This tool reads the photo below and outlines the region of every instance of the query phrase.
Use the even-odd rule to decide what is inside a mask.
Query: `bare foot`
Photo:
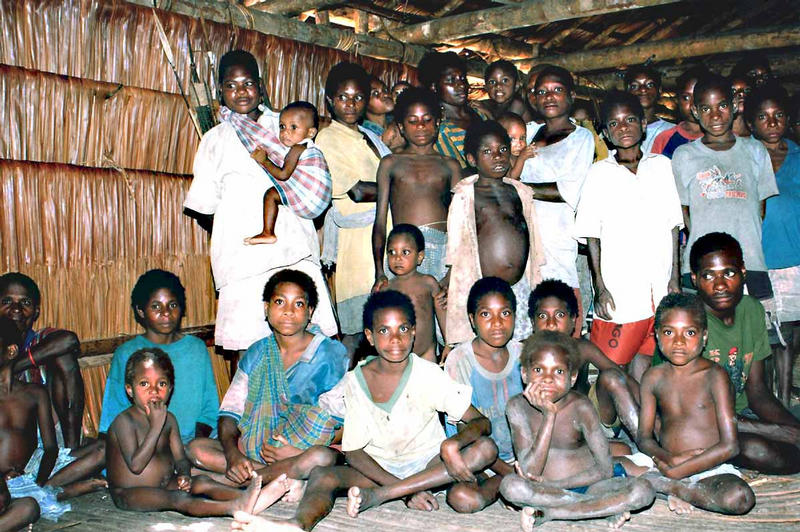
[[[252,512],[255,516],[258,514],[281,498],[284,494],[288,492],[290,485],[288,480],[286,474],[281,474],[280,476],[274,479],[261,489],[253,509]]]
[[[265,244],[269,244],[277,242],[277,238],[274,234],[262,233],[244,239],[244,243],[250,245]]]
[[[694,509],[692,505],[685,501],[674,496],[670,495],[668,498],[668,506],[670,510],[674,512],[678,515],[687,515],[693,512]]]
[[[361,488],[353,486],[348,491],[346,507],[346,511],[349,516],[354,518],[358,517],[359,512],[369,509],[375,505],[375,501],[373,495],[374,490],[366,488]]]
[[[520,513],[521,521],[521,527],[524,532],[532,532],[536,526],[541,525],[548,520],[544,518],[544,514],[540,511],[532,507],[523,507]]]
[[[58,500],[62,500],[75,497],[108,488],[108,481],[104,478],[90,478],[74,482],[62,487],[63,491],[58,494]]]
[[[631,517],[630,512],[627,511],[622,513],[606,518],[609,528],[618,529],[622,527]]]
[[[239,498],[232,501],[231,514],[236,511],[242,511],[251,514],[258,499],[261,490],[262,480],[254,471],[252,477],[244,493]]]
[[[234,520],[231,525],[231,530],[239,530],[249,532],[270,532],[293,531],[302,531],[302,528],[287,521],[282,521],[264,518],[241,511],[237,511],[233,513]]]
[[[302,480],[294,479],[288,479],[289,488],[287,492],[282,499],[284,502],[293,503],[299,502],[303,495],[306,487],[306,481]]]

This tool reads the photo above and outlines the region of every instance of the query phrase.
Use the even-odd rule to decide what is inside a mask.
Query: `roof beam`
[[[573,19],[639,8],[674,3],[681,0],[532,0],[526,2],[495,8],[470,12],[398,28],[392,33],[408,42],[418,44],[431,44],[449,42],[457,39],[490,33],[494,33],[563,20]]]
[[[309,10],[318,10],[330,8],[335,6],[347,4],[346,0],[243,0],[244,7],[250,7],[257,10],[283,16],[292,17]]]
[[[686,59],[715,54],[800,46],[800,25],[794,25],[733,32],[707,37],[690,37],[650,42],[625,46],[539,57],[535,59],[514,61],[521,70],[527,71],[536,64],[546,63],[561,66],[573,72],[599,71],[627,65],[642,63],[653,56],[655,63],[681,58]]]

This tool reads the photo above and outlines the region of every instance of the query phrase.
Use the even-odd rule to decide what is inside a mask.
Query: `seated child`
[[[384,82],[373,75],[370,81],[370,94],[367,102],[366,115],[362,125],[377,135],[382,136],[386,129],[390,121],[391,114],[395,107],[395,101],[391,93]]]
[[[530,289],[540,281],[539,268],[544,259],[531,189],[520,182],[507,177],[510,166],[510,140],[504,128],[496,121],[474,123],[466,135],[465,150],[470,165],[477,167],[478,174],[462,179],[455,188],[448,215],[448,236],[447,263],[450,267],[447,284],[449,293],[446,320],[447,328],[445,336],[450,344],[462,343],[474,337],[466,309],[467,294],[475,282],[482,277],[497,276],[512,285],[519,306],[514,331],[514,339],[524,339],[530,334],[531,328],[526,306]]]
[[[706,66],[698,65],[690,68],[679,76],[676,81],[677,95],[677,107],[679,116],[681,120],[678,124],[659,133],[654,140],[650,152],[661,154],[671,159],[676,149],[681,146],[702,137],[703,133],[697,120],[692,111],[694,101],[693,94],[694,88],[698,80],[710,74]]]
[[[520,87],[519,70],[508,60],[496,60],[485,68],[485,90],[490,99],[473,102],[473,106],[481,110],[489,116],[497,120],[506,113],[513,113],[518,115],[526,122],[533,120],[533,113],[529,106],[518,94]]]
[[[131,308],[137,321],[145,330],[144,334],[135,337],[117,348],[111,361],[104,392],[99,432],[105,433],[118,414],[131,406],[125,390],[125,368],[128,360],[133,353],[141,349],[159,347],[169,355],[174,366],[176,384],[169,405],[169,411],[174,414],[182,430],[181,439],[185,445],[197,437],[209,437],[216,425],[219,403],[219,398],[210,358],[205,343],[194,336],[181,334],[180,326],[186,307],[185,289],[177,276],[170,272],[154,268],[140,276],[131,292]]]
[[[638,428],[638,403],[639,389],[638,382],[628,376],[594,344],[585,338],[576,338],[578,354],[576,365],[578,378],[573,388],[587,395],[599,414],[601,422],[607,427],[617,427],[621,423],[635,439]],[[553,331],[573,336],[578,317],[578,302],[574,290],[562,281],[549,279],[538,284],[530,294],[528,310],[534,333],[541,331]],[[580,376],[589,362],[600,371],[597,380],[589,387],[588,382],[581,382]],[[612,442],[612,454],[616,455],[618,451],[616,443]]]
[[[627,92],[611,91],[603,102],[601,112],[604,134],[614,149],[609,157],[592,165],[582,190],[575,221],[575,237],[587,239],[595,288],[594,319],[590,338],[610,360],[621,366],[637,381],[649,366],[655,345],[653,337],[654,303],[670,292],[680,291],[678,233],[684,222],[669,158],[660,155],[644,153],[642,149],[644,118],[644,111],[637,97]],[[637,268],[630,268],[631,249],[637,250]]]
[[[460,178],[460,168],[455,160],[441,155],[433,149],[441,118],[441,108],[435,94],[426,89],[410,88],[402,92],[395,110],[395,118],[402,134],[408,141],[407,147],[401,151],[383,158],[377,170],[377,185],[378,195],[372,234],[373,255],[375,266],[375,289],[381,289],[387,281],[384,269],[384,250],[386,242],[386,224],[389,210],[393,224],[411,224],[417,226],[423,234],[426,248],[423,262],[420,266],[420,273],[431,275],[439,282],[446,273],[444,258],[447,239],[446,229],[448,208],[453,188]]]
[[[73,331],[48,327],[35,331],[32,327],[39,317],[41,308],[41,292],[33,279],[19,272],[10,272],[0,276],[0,316],[9,318],[16,324],[22,334],[21,353],[14,365],[14,374],[28,382],[42,383],[47,385],[65,447],[76,448],[80,445],[82,421],[84,410],[84,384],[77,359],[80,351],[80,341]]]
[[[675,125],[658,117],[656,113],[661,92],[662,77],[660,72],[651,66],[635,65],[626,70],[624,79],[627,92],[633,95],[638,99],[643,110],[644,117],[643,124],[646,124],[646,130],[641,143],[642,153],[646,155],[650,153],[655,139],[659,134]]]
[[[436,351],[436,323],[438,322],[440,329],[445,330],[444,294],[438,282],[433,276],[420,273],[417,268],[424,260],[426,245],[424,237],[418,228],[409,224],[399,224],[394,226],[388,237],[387,260],[388,266],[394,277],[388,283],[388,288],[403,293],[413,301],[415,313],[419,319],[412,351],[422,358],[431,362],[437,362]],[[434,312],[436,317],[436,322],[434,322]]]
[[[499,489],[504,498],[523,508],[521,518],[523,531],[531,531],[534,526],[550,520],[578,520],[609,517],[610,526],[619,527],[630,518],[630,512],[650,505],[656,497],[652,487],[644,480],[626,477],[624,468],[613,465],[608,443],[601,429],[597,414],[587,398],[571,389],[577,379],[576,362],[578,355],[575,340],[559,332],[543,331],[533,335],[524,343],[521,358],[522,376],[525,387],[524,392],[511,398],[506,408],[517,464],[517,474],[506,475]]]
[[[760,300],[772,299],[773,295],[762,248],[761,225],[765,209],[764,203],[767,198],[779,194],[768,152],[759,141],[746,137],[736,137],[730,128],[734,117],[730,83],[719,75],[710,75],[697,82],[693,91],[694,101],[692,109],[704,133],[702,138],[680,147],[675,152],[672,165],[681,202],[688,210],[687,228],[689,236],[682,266],[685,285],[689,285],[689,250],[698,238],[715,231],[725,231],[738,241],[744,253],[744,262],[748,270],[745,280],[749,294]]]
[[[342,446],[348,465],[316,468],[312,473],[304,494],[290,524],[308,531],[331,511],[337,493],[348,487],[347,513],[353,517],[368,509],[394,499],[409,497],[406,503],[411,508],[430,511],[439,507],[430,490],[458,482],[475,482],[475,474],[494,463],[498,449],[489,437],[491,423],[470,404],[471,388],[454,382],[437,366],[411,353],[415,331],[415,316],[412,302],[404,294],[389,290],[372,294],[365,305],[363,319],[367,339],[378,354],[345,375],[345,396],[346,408]],[[439,420],[439,412],[445,412],[451,420],[459,420],[466,424],[457,435],[447,439]],[[277,529],[276,524],[257,519],[262,530]]]
[[[54,521],[65,512],[70,510],[70,505],[58,501],[107,487],[105,480],[89,477],[97,474],[103,469],[104,457],[104,444],[99,442],[74,450],[58,447],[51,410],[52,406],[47,391],[41,384],[21,382],[14,377],[13,367],[20,354],[19,346],[22,338],[16,324],[6,317],[0,317],[0,478],[7,480],[7,492],[11,498],[34,497],[41,510],[41,517]],[[29,503],[21,503],[21,507]]]
[[[125,389],[134,404],[115,418],[108,431],[106,452],[109,489],[114,503],[120,509],[135,511],[158,511],[171,510],[196,517],[233,515],[233,511],[260,512],[285,494],[288,489],[285,474],[279,477],[261,490],[261,478],[254,473],[246,491],[218,483],[205,476],[190,476],[191,467],[186,457],[175,416],[166,409],[174,384],[174,370],[168,355],[158,348],[137,350],[127,361],[125,371]]]
[[[734,405],[731,383],[725,370],[717,364],[701,356],[708,338],[706,313],[702,301],[690,294],[676,293],[663,297],[656,312],[656,332],[659,348],[667,362],[647,370],[642,380],[640,422],[637,443],[641,452],[628,458],[639,466],[650,468],[644,476],[658,492],[669,496],[669,508],[678,513],[689,512],[693,506],[720,513],[737,515],[746,513],[755,505],[755,495],[736,468],[726,462],[736,457],[739,452]],[[662,419],[658,439],[654,435],[656,412]]]
[[[514,454],[508,422],[505,415],[508,398],[523,392],[519,366],[520,342],[512,339],[515,320],[516,298],[508,283],[496,277],[485,277],[474,284],[468,296],[467,311],[476,336],[471,340],[458,345],[449,353],[444,366],[445,372],[457,382],[472,387],[471,404],[492,423],[491,437],[498,448],[498,460],[489,466],[490,472],[478,476],[478,480],[475,484],[459,483],[448,491],[448,504],[460,512],[476,512],[490,505],[498,499],[500,483],[504,475],[513,473]],[[450,423],[445,423],[446,434],[451,437],[458,433],[456,426]]]
[[[510,143],[511,163],[512,167],[509,173],[509,177],[513,179],[519,179],[525,162],[536,155],[536,145],[527,145],[527,133],[525,121],[518,115],[514,113],[508,112],[499,116],[497,120],[505,129],[510,139]]]
[[[280,113],[278,135],[243,115],[221,111],[223,117],[227,116],[245,146],[251,151],[251,155],[269,174],[275,186],[269,188],[264,195],[264,225],[261,233],[245,239],[247,244],[267,244],[276,242],[275,227],[279,204],[289,207],[299,216],[309,219],[317,218],[325,211],[331,200],[331,177],[323,155],[312,141],[319,129],[319,118],[316,108],[308,102],[296,101],[286,106]],[[272,163],[273,157],[278,163]]]
[[[0,530],[20,530],[38,521],[40,514],[40,509],[35,499],[31,497],[25,497],[12,499],[7,486],[5,478],[0,476]]]

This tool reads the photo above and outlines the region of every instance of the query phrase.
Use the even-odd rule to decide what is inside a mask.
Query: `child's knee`
[[[487,502],[474,486],[462,483],[457,483],[448,490],[446,499],[449,506],[459,513],[474,513],[481,510],[486,506]]]
[[[528,481],[515,474],[509,474],[504,477],[500,485],[500,494],[506,499],[513,502],[519,500],[528,490]]]
[[[305,451],[302,456],[302,464],[303,468],[308,473],[316,467],[326,467],[335,465],[337,461],[337,452],[329,447],[316,445],[311,447]]]
[[[26,497],[17,499],[12,502],[12,506],[20,517],[20,520],[23,520],[27,523],[32,523],[37,521],[40,516],[40,507],[34,498],[30,497]]]
[[[317,467],[312,470],[308,480],[307,490],[312,490],[333,491],[340,487],[340,479],[335,470],[331,467]]]
[[[640,508],[652,504],[656,496],[656,492],[653,486],[646,479],[640,478],[634,478],[629,490],[629,500],[632,505]]]
[[[196,464],[200,462],[201,458],[205,453],[206,449],[206,445],[205,445],[207,438],[197,438],[190,441],[185,447],[187,457],[191,463]]]
[[[496,460],[498,453],[498,449],[496,443],[489,437],[484,436],[480,438],[473,443],[473,446],[479,454],[480,462],[488,465],[492,463]]]
[[[627,388],[626,381],[626,377],[622,370],[618,368],[609,368],[611,369],[604,370],[598,375],[597,384],[598,388],[602,388],[611,393],[617,392]]]
[[[747,514],[755,505],[755,494],[747,483],[735,476],[721,495],[722,499],[720,503],[730,514],[737,515]]]
[[[197,494],[202,493],[211,487],[216,484],[211,478],[205,475],[198,475],[192,477],[191,487],[190,492],[193,494]]]

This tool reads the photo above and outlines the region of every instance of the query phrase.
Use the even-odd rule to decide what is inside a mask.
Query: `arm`
[[[553,202],[565,202],[555,182],[551,182],[549,183],[525,183],[533,190],[534,198],[538,200]]]
[[[389,199],[389,193],[391,185],[391,171],[394,158],[392,156],[388,156],[381,160],[377,172],[377,195],[375,221],[373,225],[372,238],[373,257],[375,266],[375,282],[373,286],[373,291],[381,290],[388,284],[383,265],[386,243],[386,226],[388,213]]]
[[[590,259],[590,263],[594,279],[596,295],[595,297],[596,303],[596,313],[601,319],[610,320],[611,316],[609,309],[615,311],[615,304],[612,296],[606,288],[602,278],[601,267],[601,249],[600,238],[587,238]]]
[[[690,234],[691,227],[690,218],[690,213],[689,206],[685,205],[682,205],[682,210],[684,222],[684,229],[687,235]]]
[[[52,417],[52,408],[48,393],[43,387],[31,385],[29,389],[32,390],[37,402],[37,420],[43,448],[43,453],[36,479],[38,485],[43,486],[48,480],[58,457],[59,452],[56,437],[54,423]]]
[[[137,439],[133,425],[127,417],[118,416],[118,420],[123,421],[122,426],[116,431],[121,453],[130,471],[138,476],[147,467],[155,453],[159,438],[165,426],[168,412],[165,404],[161,402],[153,402],[146,405],[146,413],[149,424],[148,432],[141,444],[137,446]]]
[[[596,345],[585,339],[578,340],[579,352],[583,360],[582,359],[581,367],[585,362],[589,362],[593,365],[600,371],[619,368],[618,366],[605,355]]]
[[[526,161],[531,158],[536,156],[536,145],[527,145],[517,158],[512,168],[509,172],[508,177],[514,179],[519,180]],[[536,191],[534,187],[534,195],[536,195]]]
[[[457,481],[474,482],[475,476],[464,461],[460,453],[461,449],[474,442],[482,436],[487,436],[491,434],[491,422],[478,411],[474,406],[470,405],[467,410],[461,417],[461,421],[466,423],[464,428],[451,437],[443,441],[440,447],[440,455],[447,471],[450,476]]]
[[[42,365],[52,358],[71,352],[78,352],[80,348],[80,343],[78,337],[74,332],[66,330],[55,330],[40,340],[38,344],[30,348],[30,353],[38,365]],[[19,356],[14,364],[14,372],[16,373],[31,368],[32,364],[28,356]]]
[[[447,345],[445,334],[446,330],[446,316],[447,294],[446,289],[442,289],[436,279],[431,276],[431,293],[433,300],[435,316],[442,334],[444,345]]]
[[[284,160],[283,167],[278,166],[270,160],[266,153],[260,149],[253,152],[252,157],[264,168],[268,171],[271,176],[281,181],[285,181],[289,179],[295,171],[301,154],[305,151],[307,145],[301,144],[297,144],[291,147]]]
[[[680,249],[679,238],[680,228],[676,226],[671,230],[672,248],[672,270],[669,283],[668,284],[668,289],[669,293],[681,293],[680,274]]]
[[[543,403],[538,387],[534,388],[532,384],[528,384],[520,397],[513,403],[509,402],[507,409],[507,416],[511,430],[513,446],[521,472],[528,477],[540,477],[544,470],[549,452],[556,418],[555,409],[551,402],[547,401],[551,406],[550,410],[545,409],[541,410],[542,418],[538,425],[536,434],[533,433],[534,423],[534,416],[530,416],[532,405]]]
[[[223,453],[225,457],[227,466],[225,476],[229,479],[238,483],[242,483],[249,479],[253,471],[252,465],[249,459],[239,450],[238,445],[239,438],[241,434],[238,427],[236,420],[229,416],[221,415],[218,421],[218,436],[223,449]]]
[[[359,181],[347,191],[347,195],[354,203],[375,202],[377,198],[377,183],[363,181]]]
[[[194,219],[202,229],[209,233],[211,233],[213,229],[214,214],[203,214],[188,208],[184,208],[184,214],[189,217]]]
[[[211,434],[213,425],[217,422],[219,407],[219,397],[211,363],[206,346],[203,344],[202,346],[198,345],[198,354],[203,368],[202,403],[202,407],[200,413],[195,425],[195,437],[207,437]]]
[[[172,413],[167,414],[166,428],[169,432],[169,443],[175,466],[175,470],[179,489],[186,491],[190,490],[191,482],[191,465],[186,456],[176,419]]]
[[[663,462],[667,461],[672,456],[660,446],[654,437],[654,428],[656,412],[656,400],[653,389],[654,385],[658,378],[658,372],[649,369],[645,374],[642,380],[640,391],[640,401],[638,433],[636,438],[636,442],[641,451],[650,456]]]
[[[745,387],[745,390],[750,408],[756,414],[760,420],[781,425],[787,425],[795,428],[800,429],[800,423],[777,399],[766,386],[764,366],[765,366],[765,360],[757,360],[752,363]]]

